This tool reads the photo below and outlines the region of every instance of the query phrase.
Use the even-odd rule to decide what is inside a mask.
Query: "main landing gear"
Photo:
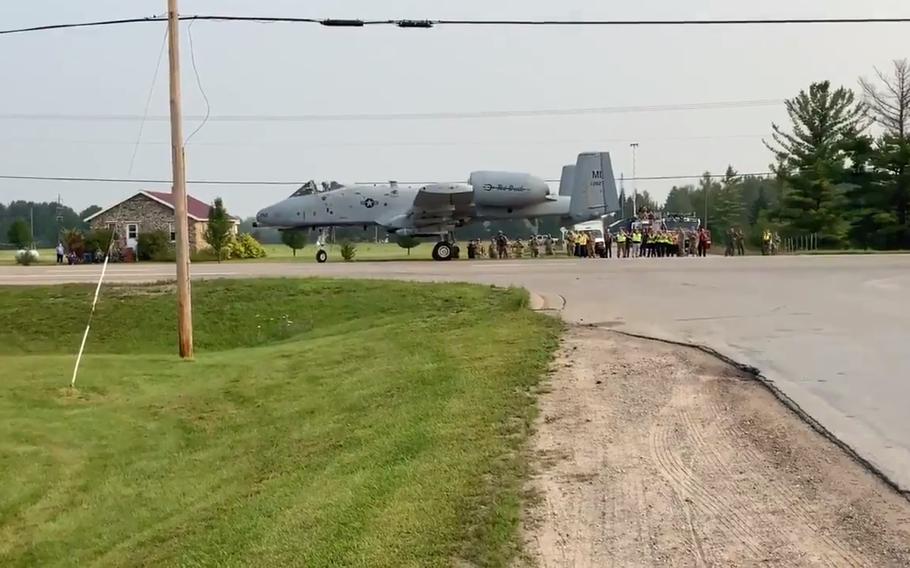
[[[326,262],[328,257],[327,252],[323,249],[320,248],[316,253],[316,259],[317,263],[324,263]]]
[[[455,252],[455,246],[446,241],[440,241],[433,247],[432,256],[433,260],[440,261],[447,261],[453,259]]]

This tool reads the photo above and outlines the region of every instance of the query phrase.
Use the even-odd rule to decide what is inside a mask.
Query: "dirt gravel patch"
[[[698,350],[634,338],[601,329],[574,327],[566,335],[550,379],[540,398],[541,410],[532,444],[535,466],[529,489],[535,497],[525,517],[524,536],[528,556],[521,561],[546,567],[563,566],[809,566],[910,567],[910,503],[779,403],[765,387],[736,369]]]

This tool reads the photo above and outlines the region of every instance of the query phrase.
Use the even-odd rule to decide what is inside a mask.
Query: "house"
[[[176,240],[175,217],[173,195],[168,192],[141,191],[132,196],[100,211],[84,219],[92,230],[112,229],[127,246],[136,250],[139,235],[147,232],[163,231],[170,235],[171,243]],[[190,251],[194,252],[204,249],[208,246],[204,236],[211,206],[193,197],[187,195],[187,209]],[[241,220],[232,216],[233,223],[232,232],[236,235]]]

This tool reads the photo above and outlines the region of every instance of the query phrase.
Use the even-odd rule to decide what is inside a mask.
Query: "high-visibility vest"
[[[642,237],[643,236],[639,233],[633,233],[632,238],[633,243],[641,243]]]
[[[624,243],[626,239],[625,235],[623,233],[619,233],[618,235],[617,233],[616,239],[617,243]]]

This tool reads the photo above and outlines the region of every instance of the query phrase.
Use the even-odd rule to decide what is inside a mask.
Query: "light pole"
[[[632,214],[637,216],[637,184],[636,161],[636,157],[637,149],[639,145],[638,143],[631,143],[630,145],[632,149],[633,159],[633,210]]]

